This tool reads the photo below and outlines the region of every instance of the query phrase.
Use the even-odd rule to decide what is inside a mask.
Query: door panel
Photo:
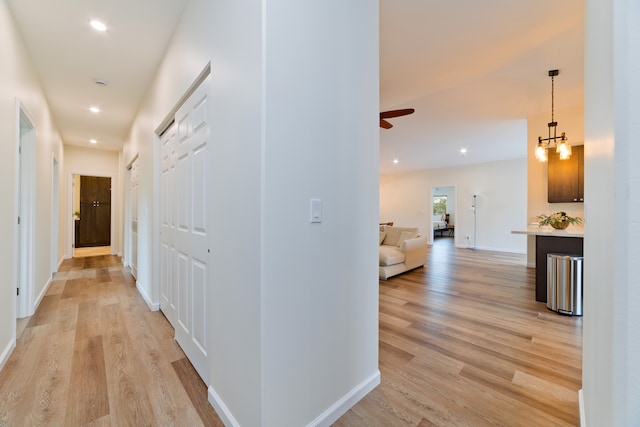
[[[75,247],[110,246],[111,218],[111,178],[85,176],[81,176],[80,183],[80,220],[76,221],[76,236]]]
[[[177,341],[203,380],[208,383],[208,340],[207,307],[208,297],[207,286],[209,263],[207,209],[208,192],[206,171],[209,153],[209,127],[207,121],[207,79],[175,114],[175,124],[161,136],[161,157],[162,161],[161,180],[161,253],[163,264],[161,282],[161,308],[174,327]]]

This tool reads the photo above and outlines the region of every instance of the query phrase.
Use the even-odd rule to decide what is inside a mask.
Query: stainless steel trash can
[[[549,253],[547,256],[547,308],[562,314],[577,316],[582,316],[583,284],[583,256]]]

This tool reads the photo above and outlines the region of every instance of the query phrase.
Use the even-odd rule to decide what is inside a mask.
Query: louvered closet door
[[[169,304],[175,303],[174,324],[176,339],[193,365],[204,381],[208,383],[208,368],[207,279],[209,272],[207,205],[208,190],[207,183],[207,162],[210,132],[207,120],[207,90],[209,78],[207,78],[178,111],[175,116],[175,142],[168,145],[173,147],[169,158],[165,183],[163,183],[163,193],[166,203],[166,224],[161,227],[172,235],[172,242],[168,238],[162,248],[168,262],[164,276],[172,281],[164,286]]]

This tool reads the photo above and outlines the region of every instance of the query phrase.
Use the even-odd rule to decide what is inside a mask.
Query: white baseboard
[[[138,281],[136,281],[136,287],[138,291],[145,301],[147,305],[151,311],[158,311],[159,309],[159,303],[153,303],[142,287],[140,286]]]
[[[580,427],[586,427],[586,417],[584,405],[584,400],[583,389],[580,389],[578,392],[579,413],[580,417]]]
[[[16,346],[16,342],[13,338],[8,344],[7,346],[0,355],[0,370],[1,372],[5,365],[12,353]]]
[[[336,421],[353,406],[376,387],[380,384],[380,373],[378,369],[373,375],[350,391],[344,396],[325,411],[308,425],[308,427],[328,427]]]
[[[354,388],[330,407],[314,420],[309,423],[307,427],[327,427],[331,425],[367,394],[380,384],[380,372],[377,370],[372,376]],[[240,427],[240,425],[233,416],[228,408],[220,397],[215,391],[211,385],[208,389],[208,399],[221,419],[225,426]]]
[[[29,314],[30,317],[34,314],[43,298],[46,294],[52,282],[52,278],[50,277],[47,282],[44,286],[42,291],[40,293],[36,299],[32,308],[32,310]]]
[[[208,386],[208,401],[213,407],[225,426],[240,427],[240,425],[237,421],[233,416],[230,411],[221,398],[215,391],[212,386]]]

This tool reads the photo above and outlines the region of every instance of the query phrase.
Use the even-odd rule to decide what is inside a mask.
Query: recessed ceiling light
[[[95,139],[91,139],[88,141],[92,144],[97,144],[97,140]]]
[[[465,154],[467,153],[467,149],[465,148],[461,148],[460,151],[461,154]]]
[[[393,164],[398,164],[399,162],[399,160],[397,159],[393,159]]]
[[[96,113],[96,114],[100,112],[101,111],[100,108],[99,108],[95,106],[92,106],[89,108],[92,113]]]
[[[90,25],[97,31],[103,32],[106,31],[107,28],[105,24],[101,22],[96,20],[92,20],[91,22],[90,20]]]

